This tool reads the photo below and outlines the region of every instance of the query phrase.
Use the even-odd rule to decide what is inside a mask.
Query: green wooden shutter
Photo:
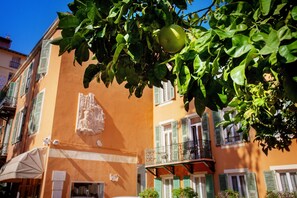
[[[36,100],[36,104],[34,112],[35,116],[34,114],[36,129],[37,131],[39,128],[40,123],[41,111],[42,104],[44,92],[40,92],[37,96]]]
[[[187,142],[189,141],[188,132],[188,120],[187,118],[183,118],[181,121],[182,125],[182,133],[183,149],[183,159],[185,159],[185,160],[190,158],[190,153],[188,151],[188,144]]]
[[[183,184],[184,186],[183,185],[184,188],[189,187],[191,187],[190,176],[184,176],[183,180]]]
[[[32,134],[38,131],[40,123],[41,110],[43,98],[44,92],[40,92],[36,97],[33,102],[33,106],[30,117],[29,126],[29,134]]]
[[[172,147],[172,159],[173,161],[177,161],[178,159],[178,134],[177,125],[177,121],[173,121],[171,124],[172,128],[172,144],[173,142]]]
[[[50,40],[43,40],[42,43],[42,47],[40,56],[40,60],[38,68],[38,72],[36,73],[40,74],[43,74],[47,72],[49,61],[50,49],[51,43],[50,45]]]
[[[22,79],[20,91],[20,96],[23,96],[25,93],[26,86],[28,74],[28,68],[26,68],[22,76]]]
[[[275,179],[275,175],[274,171],[264,171],[264,177],[267,191],[277,191],[276,181]]]
[[[32,103],[32,107],[30,115],[30,117],[28,125],[28,132],[29,134],[33,134],[35,131],[35,121],[34,123],[35,117],[34,119],[35,112],[34,114],[36,103],[36,98],[34,98]]]
[[[203,136],[203,140],[209,140],[209,130],[208,117],[208,113],[204,113],[202,116],[202,122]]]
[[[175,98],[175,91],[174,86],[170,83],[172,82],[168,81],[168,87],[170,95],[169,97],[170,99],[171,100]]]
[[[213,175],[211,174],[207,174],[205,175],[206,181],[206,190],[207,198],[214,198],[214,186]]]
[[[161,147],[161,129],[160,131],[161,127],[160,126],[156,126],[155,129],[155,146],[156,162],[159,163],[161,162],[161,157],[160,153],[162,148]]]
[[[154,181],[154,189],[158,192],[159,196],[159,198],[163,197],[162,196],[162,182],[161,178],[155,178]]]
[[[228,181],[227,174],[219,174],[219,180],[220,192],[224,191],[228,189]]]
[[[187,118],[183,118],[181,121],[182,125],[182,136],[183,142],[185,142],[189,141],[188,132],[188,120]]]
[[[30,87],[32,75],[33,69],[33,62],[32,62],[29,67],[28,69],[27,80],[25,88],[25,92],[27,93]]]
[[[19,89],[20,79],[19,77],[15,83],[17,83],[15,85],[15,89],[13,95],[13,96],[17,101]]]
[[[20,116],[20,112],[18,112],[15,118],[14,126],[13,131],[13,133],[11,141],[12,144],[16,143],[16,137],[18,129]]]
[[[258,195],[256,182],[255,173],[248,173],[246,174],[247,182],[248,190],[249,198],[258,198]]]
[[[178,176],[174,176],[173,181],[173,189],[179,189],[180,187],[180,178]]]
[[[155,105],[161,104],[160,103],[160,88],[156,87],[154,87],[154,99]]]
[[[221,126],[217,126],[217,125],[221,120],[221,118],[219,112],[213,111],[212,114],[213,120],[215,131],[215,135],[216,145],[218,146],[222,144],[222,140],[223,140],[221,132]]]
[[[9,99],[13,99],[12,98],[14,94],[14,91],[16,84],[15,82],[11,82],[9,85],[9,88],[7,93],[7,97],[9,97]]]

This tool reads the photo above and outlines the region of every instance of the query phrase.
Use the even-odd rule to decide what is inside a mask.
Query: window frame
[[[13,132],[14,133],[12,137],[12,144],[15,144],[21,141],[23,129],[24,129],[24,124],[26,116],[26,108],[24,107],[20,109],[16,115],[17,116],[17,120],[15,120]]]
[[[37,134],[39,132],[42,118],[42,114],[43,110],[45,95],[45,89],[44,89],[38,93],[33,99],[32,106],[31,108],[29,121],[28,126],[28,132],[29,136],[31,136]],[[36,105],[37,100],[41,93],[42,95],[43,93],[42,98],[40,104],[39,111],[38,115],[39,114],[37,122],[37,126],[39,126],[33,131],[32,132],[30,128],[31,124],[30,124],[32,121],[34,115],[35,117],[36,111],[35,113],[37,106],[36,108],[37,103]],[[36,124],[35,122],[34,124]]]
[[[162,197],[171,198],[173,197],[172,191],[173,189],[173,176],[166,176],[162,177]],[[165,182],[167,180],[169,180],[169,196],[167,197],[165,196],[167,192]]]
[[[198,193],[199,197],[206,197],[207,195],[206,184],[207,186],[206,182],[206,178],[205,174],[194,174],[193,176],[192,174],[191,183],[192,187],[195,192]],[[197,190],[196,180],[194,179],[199,178],[199,189]],[[204,189],[203,186],[201,186],[201,178],[204,178]],[[202,194],[203,196],[200,195]]]
[[[170,81],[165,82],[161,81],[162,87],[155,87],[154,92],[156,93],[154,94],[155,100],[155,105],[161,105],[170,103],[171,101],[175,99],[175,88]]]
[[[290,164],[292,165],[275,166],[271,166],[270,168],[274,173],[276,184],[277,189],[280,191],[285,192],[282,190],[284,190],[282,186],[280,175],[280,173],[286,173],[286,177],[289,184],[289,190],[290,192],[294,192],[294,189],[292,185],[291,179],[289,175],[289,173],[296,173],[297,175],[297,164]],[[296,189],[297,191],[297,186]]]
[[[104,198],[105,183],[104,182],[88,181],[71,181],[70,190],[71,193],[70,197],[73,198],[77,197],[81,197],[84,195],[79,195],[75,196],[72,194],[74,187],[75,184],[97,184],[98,186],[100,185],[104,186],[102,188],[102,192],[100,192],[100,187],[98,187],[98,192],[97,190],[98,196],[96,197],[100,198]],[[100,196],[101,195],[103,196]]]
[[[220,134],[222,138],[221,145],[223,146],[234,145],[239,144],[243,142],[243,135],[242,133],[238,133],[238,135],[236,135],[237,132],[240,128],[241,127],[239,123],[237,124],[233,124],[228,126],[225,128],[224,129],[222,125],[219,126],[220,130]],[[225,113],[231,110],[232,109],[228,107],[223,109],[218,111],[218,112],[220,116],[221,122],[222,120],[223,122]],[[228,134],[228,127],[231,129],[231,136],[229,135]],[[231,115],[235,116],[236,114],[236,112],[232,112],[234,113]],[[233,138],[232,140],[228,140],[229,137]],[[235,126],[238,129],[234,130]],[[232,119],[234,117],[229,117]],[[235,139],[237,137],[240,139]],[[230,116],[230,114],[228,115]]]
[[[248,197],[249,196],[248,193],[248,189],[247,182],[246,173],[229,173],[228,176],[228,180],[229,188],[239,193],[240,197],[243,197],[242,190],[244,189],[245,195],[244,196],[244,197]],[[236,177],[236,179],[238,186],[238,190],[240,191],[236,191],[233,187],[233,182],[232,177]],[[243,189],[240,179],[241,176],[243,176],[245,184],[244,188]]]

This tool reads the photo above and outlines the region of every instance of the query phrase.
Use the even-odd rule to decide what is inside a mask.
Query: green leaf
[[[284,26],[277,31],[278,37],[280,41],[285,40],[293,39],[292,38],[292,36],[291,31],[288,26]]]
[[[124,36],[125,35],[119,34],[117,34],[116,39],[116,40],[118,44],[125,43],[126,43]]]
[[[79,24],[80,23],[78,19],[75,16],[71,15],[65,15],[64,17],[60,19],[58,26],[58,28],[64,29],[65,28],[76,28]]]
[[[259,53],[262,55],[267,55],[278,51],[278,48],[280,44],[280,40],[278,36],[278,32],[276,30],[272,29],[269,34],[267,39],[265,41],[266,44],[265,45],[260,51]]]
[[[227,31],[226,30],[214,29],[213,31],[219,36],[221,40],[223,40],[227,38],[232,38],[236,32],[235,30],[231,30]]]
[[[104,28],[97,33],[97,37],[102,38],[105,36],[106,32],[107,25],[105,25]]]
[[[206,68],[206,61],[203,61],[201,60],[199,55],[197,54],[193,62],[194,73],[196,73],[199,75],[197,76],[202,76]]]
[[[262,14],[265,16],[269,14],[271,5],[271,0],[260,0],[260,6]]]
[[[131,44],[130,44],[128,48],[128,53],[133,61],[135,62],[139,62],[143,53],[143,45],[139,42]]]
[[[100,71],[100,65],[96,64],[90,64],[85,70],[83,81],[84,88],[88,88],[89,86],[89,84],[93,79]]]
[[[283,4],[278,4],[275,10],[274,11],[273,15],[279,15],[281,10],[283,10],[281,9],[287,5],[287,3],[281,3]]]
[[[59,45],[60,49],[59,47],[59,56],[60,56],[65,52],[71,49],[72,49],[71,46],[72,39],[68,37],[65,37],[67,38],[62,38],[64,39],[60,40]]]
[[[204,114],[205,108],[205,103],[201,100],[199,98],[195,97],[194,101],[197,114],[201,117],[202,117],[203,112]]]
[[[280,46],[279,50],[279,54],[286,59],[286,62],[289,63],[295,62],[297,59],[297,41],[294,42],[288,45],[284,45]]]
[[[182,65],[179,74],[178,72],[177,80],[177,84],[179,92],[179,94],[183,95],[187,93],[188,88],[191,78],[191,74],[189,69],[186,65]]]
[[[121,52],[125,46],[125,43],[120,43],[122,44],[117,45],[117,47],[114,53],[113,59],[112,63],[113,62],[114,65],[116,63]]]
[[[297,20],[297,6],[294,6],[291,12],[292,17],[296,22]]]
[[[160,80],[164,79],[167,74],[167,72],[168,70],[166,65],[164,64],[156,64],[154,68],[154,73],[156,77]]]
[[[250,44],[249,43],[249,37],[246,36],[241,34],[238,34],[233,37],[232,38],[232,47],[230,49],[226,50],[225,50],[227,54],[235,58],[237,58],[248,52],[248,51],[252,49],[253,46]]]
[[[89,51],[88,46],[86,42],[82,43],[75,51],[75,58],[77,62],[81,65],[82,65],[82,62],[89,60]]]
[[[236,84],[240,85],[244,85],[245,83],[246,76],[245,75],[245,66],[246,65],[242,64],[238,66],[231,70],[231,71],[230,75],[232,79]]]

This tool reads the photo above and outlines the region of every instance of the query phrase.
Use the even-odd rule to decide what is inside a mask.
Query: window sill
[[[160,107],[168,105],[173,103],[173,100],[169,100],[171,101],[168,101],[161,103],[157,105],[154,106],[159,107]]]
[[[243,142],[236,142],[232,143],[221,145],[221,148],[224,149],[232,148],[241,147],[245,146],[245,143]]]

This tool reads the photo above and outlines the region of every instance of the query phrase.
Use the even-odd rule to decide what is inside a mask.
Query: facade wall
[[[152,90],[147,89],[143,94],[140,100],[133,96],[129,98],[129,94],[123,85],[118,85],[114,82],[108,89],[101,83],[92,82],[88,89],[83,88],[83,76],[86,66],[73,65],[73,53],[58,56],[59,46],[51,46],[48,51],[49,65],[47,71],[40,75],[40,60],[44,56],[43,45],[41,40],[35,47],[26,61],[13,78],[12,82],[19,82],[17,95],[18,99],[10,133],[10,137],[6,161],[35,148],[46,147],[44,174],[40,182],[40,197],[51,197],[55,195],[63,197],[70,197],[73,183],[99,183],[104,185],[104,197],[123,196],[134,196],[145,187],[144,148],[152,147],[153,139],[153,121],[153,115]],[[103,132],[95,135],[85,135],[76,133],[76,128],[78,105],[78,97],[79,93],[86,95],[90,93],[94,94],[95,101],[102,107],[105,117],[105,126]],[[27,108],[26,114],[21,129],[22,136],[20,140],[16,140],[14,128],[19,128],[18,113]],[[59,36],[60,32],[55,30],[55,23],[44,36],[42,40],[54,39]],[[19,188],[21,193],[26,193],[29,189],[24,186],[30,184],[24,179]],[[27,82],[29,67],[33,68],[28,89],[22,89]],[[57,180],[56,174],[67,174],[62,181],[62,191],[61,182]],[[31,121],[36,119],[41,118],[37,127]],[[58,140],[58,144],[54,144],[53,140]],[[138,180],[141,180],[141,188]]]
[[[211,170],[206,166],[201,165],[201,163],[193,163],[193,172],[192,174],[187,171],[184,166],[176,165],[176,162],[165,162],[155,166],[158,174],[155,178],[154,187],[162,193],[161,197],[166,197],[164,194],[165,189],[164,178],[171,177],[173,180],[171,188],[185,187],[189,186],[195,189],[193,178],[198,175],[204,175],[206,178],[208,174],[212,175],[213,181],[213,186],[209,187],[206,180],[206,188],[214,188],[214,194],[212,195],[207,194],[205,197],[212,197],[221,191],[222,182],[220,179],[223,175],[227,175],[227,188],[232,190],[232,185],[230,180],[232,176],[240,175],[244,175],[246,182],[250,182],[249,177],[254,175],[255,179],[255,187],[257,192],[256,196],[251,186],[247,186],[247,197],[265,197],[267,190],[268,192],[265,176],[266,172],[274,172],[275,191],[284,191],[280,185],[280,178],[278,174],[282,172],[286,172],[291,171],[294,176],[297,169],[297,158],[294,157],[297,150],[297,145],[294,140],[289,152],[285,151],[273,150],[269,151],[268,155],[265,155],[260,146],[257,142],[253,142],[255,133],[255,131],[251,130],[250,135],[250,142],[244,143],[241,141],[220,145],[216,145],[217,140],[214,120],[212,111],[206,108],[206,112],[208,115],[208,123],[209,137],[211,144],[212,159],[214,160],[214,171]],[[167,102],[159,104],[154,106],[154,127],[167,122],[177,121],[178,142],[183,143],[183,133],[182,120],[196,114],[193,102],[190,103],[188,112],[186,112],[183,106],[182,98],[175,94],[175,97]],[[161,166],[172,165],[174,168],[174,173],[170,173]],[[154,134],[155,141],[154,145],[156,147],[161,144],[156,143],[156,133],[162,136],[162,130],[157,132],[155,127]],[[161,183],[157,182],[158,178],[161,179]],[[190,176],[191,182],[187,181]],[[155,98],[160,94],[155,94]],[[147,165],[148,169],[152,165]],[[161,139],[164,145],[164,140]]]
[[[26,58],[26,56],[22,54],[8,49],[2,48],[0,48],[0,90],[2,89],[7,82],[8,80],[9,75],[14,74],[17,70],[17,68],[10,67],[11,62],[13,57],[17,57],[20,58],[20,65],[23,64]]]

